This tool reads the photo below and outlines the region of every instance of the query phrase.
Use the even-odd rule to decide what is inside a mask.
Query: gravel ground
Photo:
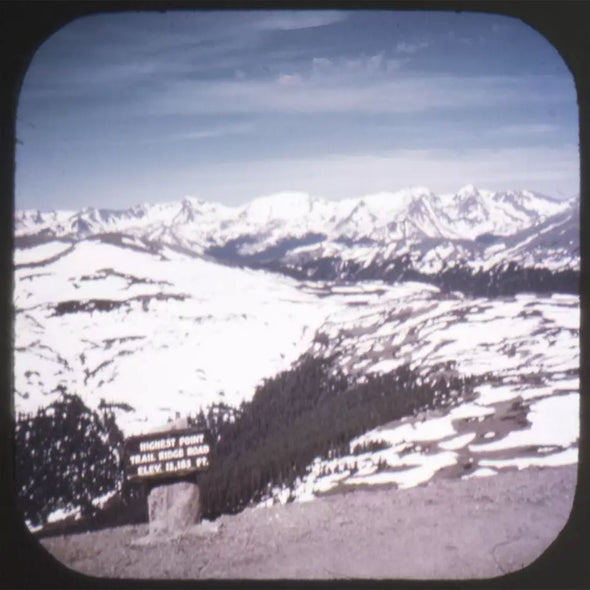
[[[535,560],[556,537],[567,521],[571,509],[576,482],[576,465],[556,468],[533,468],[466,480],[439,479],[426,486],[403,490],[392,487],[378,487],[328,495],[311,502],[245,510],[236,516],[224,516],[213,522],[204,521],[177,538],[155,539],[149,537],[147,525],[122,527],[90,533],[47,538],[40,541],[57,559],[76,571],[102,577],[141,578],[243,579],[434,578],[486,578],[517,570]]]

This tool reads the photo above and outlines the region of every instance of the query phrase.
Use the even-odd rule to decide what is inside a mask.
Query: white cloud
[[[231,135],[240,135],[252,132],[255,128],[254,124],[250,123],[239,123],[239,124],[215,127],[168,135],[153,141],[161,142],[162,141],[179,141],[203,139],[221,137]]]
[[[340,11],[301,10],[295,11],[279,10],[270,12],[264,11],[251,13],[256,15],[256,20],[252,27],[259,30],[276,30],[280,31],[322,27],[336,23],[345,20],[348,16],[346,12]]]
[[[551,148],[522,148],[473,150],[462,152],[451,150],[409,150],[373,155],[335,155],[311,159],[279,159],[252,161],[247,163],[214,165],[198,172],[198,185],[193,186],[204,198],[224,200],[229,195],[235,195],[238,200],[229,204],[238,204],[260,195],[286,190],[300,190],[333,199],[343,198],[415,185],[426,186],[438,193],[453,192],[468,183],[491,190],[512,189],[529,189],[560,197],[570,196],[579,192],[579,156],[577,147],[571,146],[563,149]]]
[[[404,59],[389,58],[384,61],[385,71],[389,74],[400,69],[402,65],[406,64],[408,60]]]
[[[286,86],[290,86],[300,84],[302,80],[300,76],[296,74],[285,74],[281,75],[277,78],[277,82],[281,85]]]
[[[378,71],[381,69],[384,62],[384,57],[383,53],[379,53],[369,58],[367,64],[367,68],[369,73],[373,73]]]
[[[244,135],[253,132],[256,128],[255,124],[248,122],[240,123],[204,128],[200,128],[188,129],[182,132],[165,133],[159,132],[151,136],[145,137],[119,137],[115,138],[96,135],[91,137],[77,138],[61,137],[56,140],[57,142],[67,146],[86,146],[98,145],[110,148],[117,146],[137,146],[153,144],[173,143],[178,142],[201,140],[237,135]]]
[[[325,83],[354,85],[369,79],[375,80],[379,75],[383,76],[393,69],[397,69],[403,60],[386,58],[384,51],[371,56],[334,60],[323,57],[316,57],[312,59],[310,70],[304,77],[311,84],[321,80]]]
[[[317,61],[313,71],[307,76],[295,73],[272,80],[179,81],[168,86],[148,99],[147,109],[152,114],[189,113],[254,113],[283,112],[320,113],[324,112],[407,113],[445,109],[459,109],[473,107],[500,108],[515,104],[522,105],[575,103],[575,93],[572,82],[556,76],[493,76],[459,77],[455,76],[399,77],[370,75],[367,61],[353,60],[336,68],[322,62],[323,73],[319,75]],[[375,68],[376,58],[372,63]]]
[[[52,35],[36,52],[25,78],[24,92],[39,98],[68,97],[87,97],[89,91],[100,95],[109,89],[116,92],[139,83],[157,82],[158,78],[193,76],[212,68],[232,68],[239,71],[244,63],[243,52],[256,45],[256,37],[265,32],[317,28],[340,22],[348,18],[348,13],[342,11],[296,10],[250,10],[245,11],[198,11],[164,15],[144,13],[140,15],[122,14],[113,19],[112,15],[95,15],[73,21]],[[57,47],[61,55],[58,60],[53,57],[50,50]]]
[[[396,45],[396,49],[398,53],[412,54],[417,52],[430,46],[430,42],[426,41],[417,42],[413,43],[402,41]]]
[[[330,59],[323,57],[316,57],[312,59],[312,73],[323,73],[329,71],[333,67],[333,63]]]

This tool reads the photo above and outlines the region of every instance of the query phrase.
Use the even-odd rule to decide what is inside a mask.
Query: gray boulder
[[[150,536],[170,535],[174,536],[188,530],[201,520],[201,502],[199,486],[189,482],[177,482],[155,486],[150,492],[148,497],[149,531]]]

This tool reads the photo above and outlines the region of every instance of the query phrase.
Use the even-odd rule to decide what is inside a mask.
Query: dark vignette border
[[[28,66],[38,46],[56,30],[78,17],[95,13],[148,10],[155,11],[198,9],[294,8],[423,10],[494,13],[519,18],[542,34],[559,52],[574,76],[578,97],[579,112],[581,228],[588,222],[590,178],[590,38],[588,31],[590,0],[429,0],[317,0],[150,0],[50,0],[10,0],[0,3],[0,278],[0,428],[0,588],[148,588],[220,586],[220,583],[180,581],[130,581],[90,578],[74,572],[57,562],[28,532],[17,509],[12,489],[12,445],[13,421],[11,416],[12,394],[12,270],[16,109],[21,85]],[[582,318],[581,341],[580,405],[581,423],[578,483],[572,514],[566,527],[542,557],[524,570],[489,580],[435,581],[363,582],[362,587],[498,588],[590,588],[590,465],[589,452],[590,404],[587,399],[589,384],[588,366],[589,252],[590,237],[582,231],[580,240],[582,253],[580,282]],[[223,588],[238,586],[277,587],[274,582],[223,582]],[[308,586],[359,586],[353,582],[307,582]],[[299,587],[302,582],[281,582],[282,587]]]

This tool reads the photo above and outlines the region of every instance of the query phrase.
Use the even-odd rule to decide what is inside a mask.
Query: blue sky
[[[87,206],[122,208],[138,203],[176,200],[188,195],[237,206],[255,197],[285,190],[300,190],[335,199],[416,185],[426,186],[437,192],[454,192],[466,183],[494,190],[527,188],[558,197],[569,197],[579,192],[579,165],[576,97],[573,78],[556,50],[539,33],[516,19],[490,14],[375,11],[232,11],[104,14],[86,17],[68,24],[39,46],[24,80],[17,113],[16,208],[75,209]]]

